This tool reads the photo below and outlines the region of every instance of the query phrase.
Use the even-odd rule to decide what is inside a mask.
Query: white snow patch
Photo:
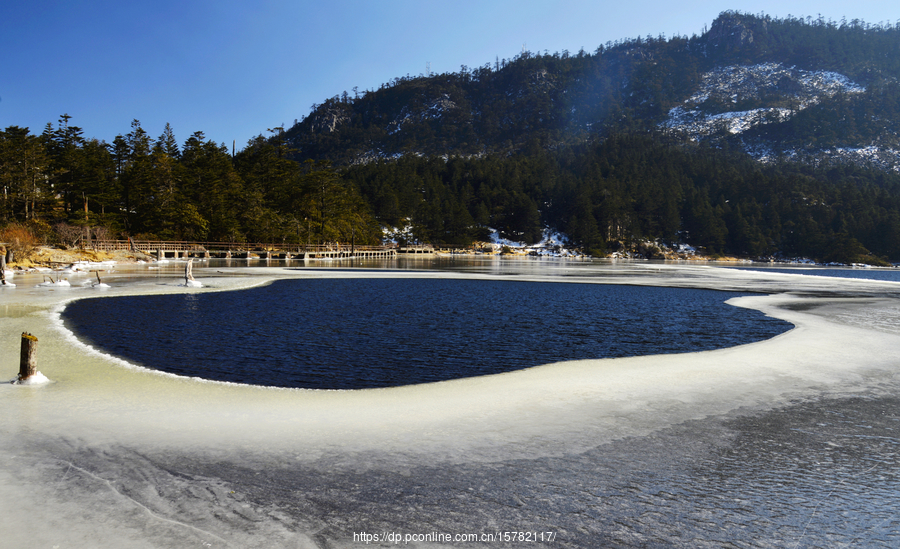
[[[675,246],[675,251],[680,254],[695,255],[697,252],[696,248],[687,244],[680,243]]]
[[[888,170],[896,172],[900,172],[900,151],[892,148],[881,148],[873,145],[868,147],[854,148],[849,147],[843,148],[837,148],[829,151],[825,151],[826,156],[858,162],[869,163],[882,169]]]
[[[36,286],[40,287],[70,287],[71,285],[67,279],[62,279],[55,281],[46,281],[41,283]]]
[[[785,67],[779,63],[765,63],[751,66],[732,66],[720,68],[703,74],[699,89],[680,106],[670,110],[668,119],[662,123],[661,127],[686,133],[696,140],[722,130],[736,135],[759,125],[786,121],[795,113],[838,93],[861,93],[866,89],[838,73],[827,71],[807,71],[793,67]],[[783,101],[790,101],[792,109],[780,106],[762,107],[745,111],[710,112],[710,100],[717,100],[721,103],[735,103],[742,101],[759,99],[764,96],[773,96]]]
[[[50,380],[43,374],[38,370],[35,374],[25,379],[15,379],[10,383],[17,385],[42,385],[50,382]]]
[[[87,261],[80,261],[73,263],[70,267],[72,271],[79,272],[86,272],[96,270],[113,270],[118,262],[110,260],[108,261],[97,262]]]
[[[390,122],[386,128],[387,134],[392,135],[398,133],[402,130],[403,124],[409,120],[418,121],[422,121],[441,118],[448,111],[457,108],[456,103],[451,100],[448,94],[442,94],[441,97],[435,98],[428,104],[418,108],[414,107],[404,106],[396,119]]]
[[[551,257],[583,257],[583,253],[576,249],[571,249],[568,239],[564,234],[545,228],[542,233],[542,238],[540,242],[530,245],[500,237],[499,233],[496,229],[490,228],[491,246],[494,252],[498,252],[507,247],[515,253]]]
[[[396,244],[401,241],[410,242],[414,240],[414,236],[412,230],[412,225],[411,218],[407,218],[405,221],[405,225],[401,227],[383,227],[382,231],[383,235],[383,242]]]
[[[732,134],[738,134],[748,130],[755,126],[775,122],[783,122],[790,118],[791,110],[782,108],[760,108],[747,111],[728,112],[711,115],[705,115],[696,110],[687,111],[679,106],[670,111],[670,119],[663,124],[664,127],[687,132],[696,139],[701,136],[707,136],[722,130]]]
[[[870,165],[883,170],[896,172],[900,173],[900,150],[887,147],[883,148],[875,145],[863,147],[841,147],[811,151],[806,151],[791,149],[776,152],[766,145],[745,143],[744,146],[747,153],[761,162],[766,163],[773,162],[780,158],[796,160],[803,159],[815,165],[820,165],[824,163],[845,162],[856,164]]]

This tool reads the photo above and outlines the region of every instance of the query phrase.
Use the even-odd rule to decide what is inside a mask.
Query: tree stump
[[[36,336],[23,332],[21,342],[20,369],[18,378],[20,381],[25,380],[37,373],[36,348],[38,340]]]

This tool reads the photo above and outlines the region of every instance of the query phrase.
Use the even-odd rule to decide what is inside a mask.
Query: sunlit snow
[[[670,427],[744,410],[765,410],[820,395],[896,389],[896,351],[900,346],[898,283],[726,269],[703,265],[617,264],[606,261],[508,261],[486,258],[457,271],[348,270],[245,267],[196,268],[204,292],[246,288],[284,277],[459,277],[477,280],[526,280],[553,283],[620,283],[762,292],[730,301],[794,323],[797,328],[768,341],[709,352],[556,363],[507,374],[388,389],[349,391],[269,389],[158,374],[96,351],[75,339],[59,320],[58,309],[67,300],[94,294],[88,287],[75,286],[62,293],[40,286],[41,273],[17,273],[18,289],[5,293],[0,313],[0,361],[10,380],[18,369],[20,332],[36,334],[38,366],[52,382],[33,386],[0,385],[0,528],[9,547],[354,547],[353,532],[368,526],[405,532],[540,529],[507,483],[530,479],[534,468],[559,469],[577,490],[561,489],[551,474],[527,483],[534,499],[576,509],[580,498],[616,497],[627,505],[629,494],[607,494],[595,482],[595,472],[625,465],[600,461],[589,452],[613,441],[640,441]],[[185,292],[179,265],[119,268],[107,276],[110,287],[102,296]],[[448,514],[425,497],[443,468],[455,471],[453,499],[467,502],[466,512]],[[369,500],[392,511],[374,524]],[[584,463],[585,475],[572,477],[571,463]],[[634,455],[635,467],[646,467],[648,456]],[[222,342],[222,360],[229,360],[228,342]],[[136,339],[133,344],[165,345]],[[598,519],[584,516],[586,528]],[[807,514],[794,522],[810,522]]]
[[[685,133],[696,139],[722,131],[738,134],[758,125],[787,120],[796,113],[838,93],[862,93],[866,89],[838,73],[826,71],[807,71],[793,67],[786,67],[779,63],[765,63],[751,66],[732,66],[720,68],[704,74],[697,92],[684,101],[684,105],[671,109],[663,127]],[[761,107],[743,111],[712,111],[710,105],[734,104],[774,96],[779,97],[779,101],[790,106]]]

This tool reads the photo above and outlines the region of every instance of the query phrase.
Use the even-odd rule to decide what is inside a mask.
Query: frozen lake
[[[18,334],[27,331],[39,336],[39,368],[52,382],[39,386],[2,386],[0,404],[4,419],[0,435],[0,528],[12,547],[340,547],[389,546],[398,537],[414,547],[673,547],[896,546],[898,542],[897,351],[900,347],[900,283],[685,265],[630,263],[497,260],[449,263],[440,260],[410,264],[415,269],[324,269],[211,265],[193,269],[204,288],[181,288],[178,263],[124,269],[104,276],[108,290],[81,286],[73,274],[71,288],[36,288],[40,275],[16,276],[17,288],[0,290],[0,324],[5,335],[0,352],[9,379],[18,371]],[[791,323],[797,328],[765,341],[705,352],[565,361],[502,374],[404,387],[349,391],[266,388],[189,379],[139,368],[85,346],[64,329],[57,315],[61,304],[76,297],[205,293],[254,287],[280,279],[375,279],[382,277],[658,286],[765,293],[728,301]]]

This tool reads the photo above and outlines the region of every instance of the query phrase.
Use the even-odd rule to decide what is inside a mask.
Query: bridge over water
[[[167,241],[129,240],[93,240],[88,247],[100,251],[131,250],[154,256],[158,259],[175,258],[212,258],[302,259],[306,260],[356,258],[394,258],[400,253],[408,253],[409,248],[401,248],[394,246],[364,246],[340,244],[304,246],[270,243],[224,242]]]

